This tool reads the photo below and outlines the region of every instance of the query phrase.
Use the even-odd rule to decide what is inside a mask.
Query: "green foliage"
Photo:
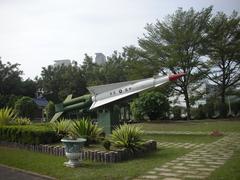
[[[2,63],[1,58],[0,59],[0,75],[1,73],[0,80],[0,94],[5,96],[6,95],[14,94],[18,95],[21,94],[21,79],[22,71],[19,70],[19,64],[12,64],[9,62],[8,62],[5,64]]]
[[[158,118],[165,118],[166,114],[167,111],[168,113],[169,108],[169,104],[167,99],[163,94],[159,92],[151,91],[152,92],[148,92],[141,94],[139,98],[135,99],[131,105],[131,108],[132,112],[136,119],[137,118],[141,118],[141,120],[143,116],[146,115],[151,119],[149,120],[155,120]]]
[[[56,136],[56,133],[49,128],[45,126],[28,125],[24,126],[16,126],[13,125],[9,126],[1,126],[0,129],[0,140],[3,141],[16,142],[26,144],[46,144],[56,142],[60,139]]]
[[[33,98],[34,96],[35,98],[35,94],[37,91],[37,85],[36,81],[34,81],[28,78],[29,79],[27,79],[24,81],[22,81],[21,86],[22,90],[21,91],[21,95],[24,96],[28,96]]]
[[[46,98],[55,102],[60,102],[64,100],[66,96],[70,95],[68,94],[73,94],[74,97],[80,96],[86,93],[87,92],[86,85],[86,81],[85,81],[82,69],[76,63],[68,66],[58,66],[54,67],[49,65],[46,69],[45,66],[42,70],[41,75],[41,78],[38,79],[39,86],[44,89],[45,95]]]
[[[85,118],[83,118],[75,121],[74,121],[72,129],[71,134],[73,137],[82,137],[86,139],[86,145],[88,145],[93,142],[96,142],[100,136],[103,130],[96,125],[91,123],[89,119]]]
[[[238,102],[231,103],[231,107],[234,114],[237,115],[239,112],[240,114],[240,101],[236,101]]]
[[[141,127],[130,125],[125,124],[118,127],[114,130],[113,131],[111,137],[111,142],[112,142],[114,146],[118,147],[127,148],[134,152],[136,149],[141,148],[142,143],[142,139],[141,138],[143,134]]]
[[[4,108],[0,109],[0,125],[6,125],[8,124],[16,118],[16,114],[14,110],[11,108],[5,107],[7,108]]]
[[[206,114],[207,111],[205,105],[199,105],[199,107],[193,110],[192,111],[193,117],[194,115],[194,119],[200,119],[198,120],[203,119],[207,118],[207,112]]]
[[[50,121],[54,115],[55,113],[55,106],[53,102],[51,101],[49,101],[45,109],[46,115],[47,120]]]
[[[108,84],[112,83],[125,81],[127,80],[126,73],[126,69],[125,62],[121,54],[116,51],[114,51],[114,52],[109,58],[108,56],[108,61],[103,65],[102,65],[100,73],[101,72],[102,74],[104,83]]]
[[[201,65],[201,51],[203,46],[206,42],[206,38],[205,35],[207,31],[207,25],[209,21],[211,15],[212,7],[210,7],[198,12],[191,8],[185,12],[181,7],[171,15],[167,16],[164,21],[158,21],[154,24],[147,24],[146,28],[145,28],[147,32],[145,36],[139,40],[139,45],[143,54],[142,56],[148,63],[148,64],[153,66],[152,69],[154,69],[155,73],[160,70],[162,73],[166,74],[170,72],[174,73],[179,72],[185,72],[186,74],[183,78],[175,83],[174,89],[179,93],[184,94],[186,102],[187,111],[188,119],[190,119],[190,97],[189,90],[192,86],[189,85],[194,84],[200,82],[204,75],[199,69]]]
[[[144,120],[144,113],[143,109],[141,105],[141,101],[138,99],[133,100],[130,104],[130,109],[133,116],[135,120]]]
[[[19,116],[24,117],[32,118],[34,115],[35,110],[37,109],[37,105],[34,102],[32,98],[24,96],[24,97],[21,98],[17,100],[16,104],[15,105],[15,109]]]
[[[240,33],[240,17],[235,10],[230,16],[228,16],[222,12],[218,12],[217,15],[212,18],[208,27],[208,31],[207,35],[208,43],[205,50],[205,53],[209,59],[205,62],[203,64],[202,70],[208,75],[208,79],[215,85],[218,87],[218,90],[221,97],[221,105],[220,109],[221,109],[220,113],[222,117],[225,117],[227,109],[225,105],[225,101],[227,92],[230,88],[233,88],[237,85],[239,85],[240,77],[240,55],[239,51],[240,43],[239,39]]]
[[[30,125],[31,124],[31,120],[28,118],[23,118],[19,117],[21,118],[16,118],[13,122],[13,124],[20,125]]]
[[[111,145],[111,141],[107,140],[104,140],[102,143],[103,147],[107,150],[110,150]]]
[[[215,116],[215,108],[216,110],[215,105],[215,101],[214,103],[215,100],[211,98],[209,99],[208,99],[205,105],[206,113],[208,118],[211,118]]]
[[[50,123],[50,127],[54,130],[59,137],[63,138],[63,137],[68,135],[72,128],[72,122],[71,120],[63,119],[58,120],[60,121],[56,121],[52,123]]]
[[[175,106],[171,108],[171,110],[174,116],[174,119],[179,120],[181,119],[181,107],[177,106]]]

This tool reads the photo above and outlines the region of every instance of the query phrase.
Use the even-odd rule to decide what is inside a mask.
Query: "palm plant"
[[[102,128],[100,128],[96,125],[92,124],[89,119],[85,118],[82,118],[82,119],[74,121],[71,134],[75,137],[82,137],[86,139],[86,145],[88,145],[93,142],[97,141],[100,136],[102,132]]]
[[[16,118],[17,116],[16,112],[11,108],[5,107],[7,108],[4,108],[0,109],[0,125],[6,125],[8,124]]]
[[[30,125],[31,124],[31,120],[29,118],[25,118],[19,117],[21,118],[17,118],[14,120],[14,124],[21,125]]]
[[[111,139],[112,144],[116,146],[117,147],[123,147],[129,149],[134,152],[135,150],[140,148],[142,144],[142,141],[141,136],[143,135],[143,131],[142,131],[141,127],[130,125],[125,124],[123,125],[122,125],[117,128],[112,132]]]
[[[50,127],[57,133],[57,135],[61,137],[61,138],[68,135],[71,131],[72,126],[72,122],[69,120],[65,119],[61,119],[58,121],[56,121],[52,123],[50,123]]]

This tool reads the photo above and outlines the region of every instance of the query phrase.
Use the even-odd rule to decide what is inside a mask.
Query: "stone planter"
[[[61,141],[64,145],[65,149],[65,154],[69,161],[64,163],[65,166],[75,168],[73,167],[78,167],[80,164],[80,160],[82,147],[83,147],[86,140],[86,139],[81,138],[75,139],[71,139],[63,138],[65,139],[61,139]]]

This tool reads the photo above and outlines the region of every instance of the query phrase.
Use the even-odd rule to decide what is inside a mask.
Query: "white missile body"
[[[164,76],[153,76],[155,77],[139,80],[131,81],[116,83],[99,86],[88,87],[88,89],[92,95],[92,100],[93,102],[90,108],[91,109],[93,109],[118,100],[132,95],[148,89],[162,85],[170,81],[173,81],[181,77],[186,74],[184,73],[177,73],[179,74],[175,74]]]

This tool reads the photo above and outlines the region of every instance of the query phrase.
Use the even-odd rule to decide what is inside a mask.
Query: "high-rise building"
[[[101,65],[105,63],[106,62],[106,58],[104,54],[102,53],[94,53],[96,54],[95,61],[96,64]]]
[[[54,62],[54,67],[60,66],[65,65],[63,66],[67,66],[71,65],[71,60],[67,59],[62,59],[64,60],[54,60],[55,64]]]

